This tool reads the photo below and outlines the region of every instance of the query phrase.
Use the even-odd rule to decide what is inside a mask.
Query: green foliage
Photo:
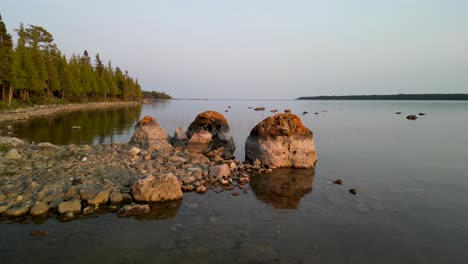
[[[142,91],[143,97],[146,99],[171,99],[173,98],[169,95],[163,92],[149,91]]]
[[[25,104],[33,103],[38,104],[67,101],[97,101],[105,99],[118,100],[137,100],[144,97],[137,79],[130,77],[127,71],[123,72],[119,67],[113,69],[110,60],[106,66],[97,53],[95,63],[91,64],[91,57],[86,49],[82,56],[74,55],[67,59],[53,42],[54,38],[46,29],[40,26],[30,25],[26,27],[21,23],[15,31],[18,36],[16,48],[13,47],[11,35],[6,31],[6,27],[0,16],[0,93],[2,97],[2,110],[6,103],[5,98],[11,95],[7,105],[21,100]]]

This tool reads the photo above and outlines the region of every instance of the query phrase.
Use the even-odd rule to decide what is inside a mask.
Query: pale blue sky
[[[161,90],[179,98],[292,98],[309,95],[415,93],[468,93],[468,0],[395,0],[389,1],[367,0],[316,1],[310,0],[196,0],[139,1],[95,0],[66,1],[60,0],[1,0],[0,11],[10,32],[21,23],[43,26],[52,33],[59,48],[69,56],[74,53],[82,53],[85,48],[93,55],[100,53],[101,57],[129,71],[131,75],[137,77],[145,90]]]

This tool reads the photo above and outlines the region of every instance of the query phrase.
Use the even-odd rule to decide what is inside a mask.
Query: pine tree
[[[12,88],[15,76],[14,71],[14,61],[13,44],[11,36],[7,31],[4,23],[0,13],[0,87],[1,87],[0,91],[4,104],[7,100],[9,105],[11,102]]]

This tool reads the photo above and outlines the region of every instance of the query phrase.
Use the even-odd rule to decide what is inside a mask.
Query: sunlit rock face
[[[190,140],[188,144],[188,149],[200,149],[205,153],[216,149],[223,148],[223,155],[227,158],[231,158],[235,150],[235,146],[233,138],[230,132],[230,128],[228,123],[226,119],[223,115],[218,112],[214,111],[206,111],[201,113],[200,113],[190,125],[186,133],[187,136]],[[201,138],[199,131],[205,131],[211,134],[211,140],[205,140],[206,146],[205,148],[200,147],[198,138]],[[199,146],[191,148],[191,141],[195,144]],[[193,136],[197,136],[197,140],[192,140]],[[205,135],[202,135],[204,139],[209,137]]]
[[[313,134],[310,129],[304,127],[299,117],[293,114],[283,114],[281,113],[265,119],[252,129],[246,141],[245,150],[246,160],[251,161],[258,159],[264,164],[281,168],[313,168],[317,160],[315,147],[313,139]]]
[[[164,202],[177,200],[182,199],[183,195],[180,183],[175,175],[168,173],[169,174],[156,175],[152,175],[134,182],[132,186],[132,195],[135,200],[139,202]]]
[[[291,169],[279,169],[274,171],[270,174],[261,174],[250,178],[250,184],[258,200],[271,205],[275,208],[288,209],[294,209],[298,208],[301,199],[306,195],[312,191],[313,180],[315,171],[312,169],[303,170]]]
[[[135,132],[130,140],[130,144],[137,146],[144,149],[162,151],[170,150],[172,147],[168,142],[169,137],[165,131],[159,124],[155,118],[150,116],[146,116],[136,124],[135,128]]]

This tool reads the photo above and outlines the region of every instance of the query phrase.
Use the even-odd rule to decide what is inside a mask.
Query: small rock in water
[[[228,106],[228,109],[232,108],[230,107],[232,106]]]
[[[342,180],[340,179],[336,179],[338,180],[333,181],[333,183],[338,185],[342,185]]]
[[[358,194],[357,193],[355,189],[349,189],[349,192],[354,195]]]
[[[206,191],[206,187],[204,186],[199,186],[198,188],[197,186],[196,192],[199,193],[205,193]]]
[[[285,109],[284,112],[287,113],[291,113],[291,109]]]
[[[253,110],[258,111],[264,111],[265,109],[265,107],[261,106],[262,107],[257,107]]]
[[[313,114],[318,115],[319,115],[319,112],[316,112]]]
[[[270,112],[274,113],[279,111],[276,109],[272,109],[274,110],[270,110]]]
[[[396,114],[401,114],[401,112],[396,112]]]
[[[427,114],[424,113],[420,113],[417,115],[423,116]]]
[[[44,230],[34,230],[36,231],[32,231],[31,234],[33,236],[40,237],[49,235],[48,234],[48,232]]]
[[[406,118],[406,119],[411,120],[416,120],[417,118],[417,116],[415,115],[408,115]]]
[[[309,114],[307,113],[309,112],[305,111],[301,114],[304,115]]]

